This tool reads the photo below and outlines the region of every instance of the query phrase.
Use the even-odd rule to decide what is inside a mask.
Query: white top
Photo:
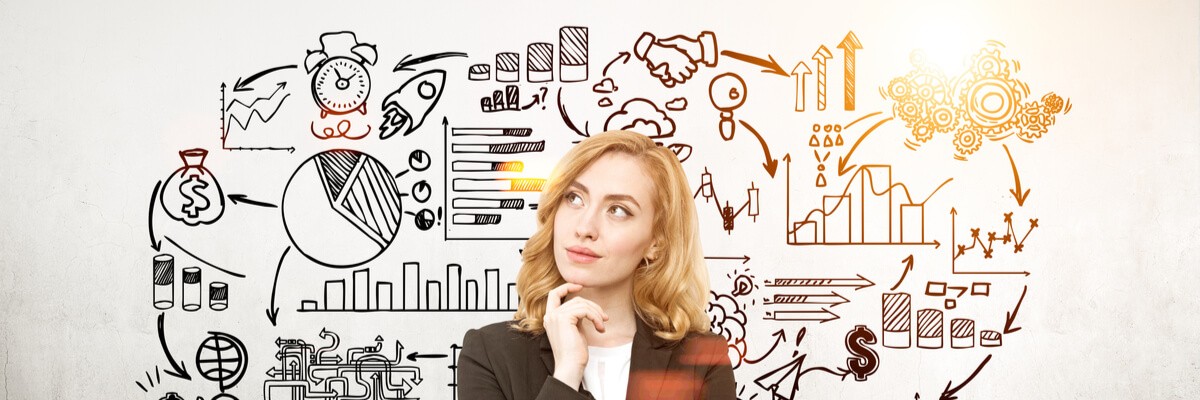
[[[604,400],[625,399],[630,371],[632,342],[623,345],[614,347],[600,347],[588,346],[589,358],[583,374],[583,388],[587,390],[598,400]]]

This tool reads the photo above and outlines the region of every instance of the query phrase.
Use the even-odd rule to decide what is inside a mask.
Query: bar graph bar
[[[500,268],[474,269],[476,277],[482,271],[482,286],[479,278],[464,279],[463,267],[458,264],[446,264],[444,279],[422,279],[421,264],[417,262],[405,262],[400,269],[400,281],[398,285],[390,281],[372,281],[370,269],[364,268],[352,271],[348,288],[346,279],[332,279],[324,282],[323,299],[305,299],[300,302],[299,312],[454,312],[469,311],[492,312],[514,312],[519,303],[515,282],[506,282],[501,279]],[[425,274],[440,278],[441,273]],[[394,293],[397,288],[401,293]]]
[[[787,234],[786,239],[789,245],[940,245],[938,241],[927,241],[924,228],[926,215],[925,203],[951,180],[944,181],[923,199],[913,199],[905,183],[894,181],[892,165],[862,165],[849,178],[841,192],[820,194],[820,206],[811,210],[801,220],[791,220],[790,199],[791,193],[789,176],[789,202]]]

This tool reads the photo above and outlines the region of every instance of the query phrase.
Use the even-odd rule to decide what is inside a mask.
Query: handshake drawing
[[[659,39],[649,32],[643,33],[634,46],[633,55],[644,62],[652,75],[659,79],[667,87],[673,87],[677,84],[685,83],[694,73],[702,62],[706,66],[712,67],[717,65],[718,52],[716,39],[714,33],[709,31],[704,31],[694,38],[679,35],[664,39]]]

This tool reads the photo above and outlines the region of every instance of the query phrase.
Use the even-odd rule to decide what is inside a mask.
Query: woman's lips
[[[602,257],[577,252],[571,249],[568,249],[567,252],[570,259],[574,262],[584,264],[591,263],[597,260]]]

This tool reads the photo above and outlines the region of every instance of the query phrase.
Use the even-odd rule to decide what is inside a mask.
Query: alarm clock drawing
[[[313,74],[311,86],[314,102],[320,107],[322,120],[329,115],[342,115],[357,111],[362,114],[366,114],[366,105],[371,87],[371,77],[366,67],[375,63],[378,57],[374,46],[357,42],[353,32],[333,32],[323,34],[321,38],[322,48],[318,50],[310,50],[305,61],[306,70]]]

